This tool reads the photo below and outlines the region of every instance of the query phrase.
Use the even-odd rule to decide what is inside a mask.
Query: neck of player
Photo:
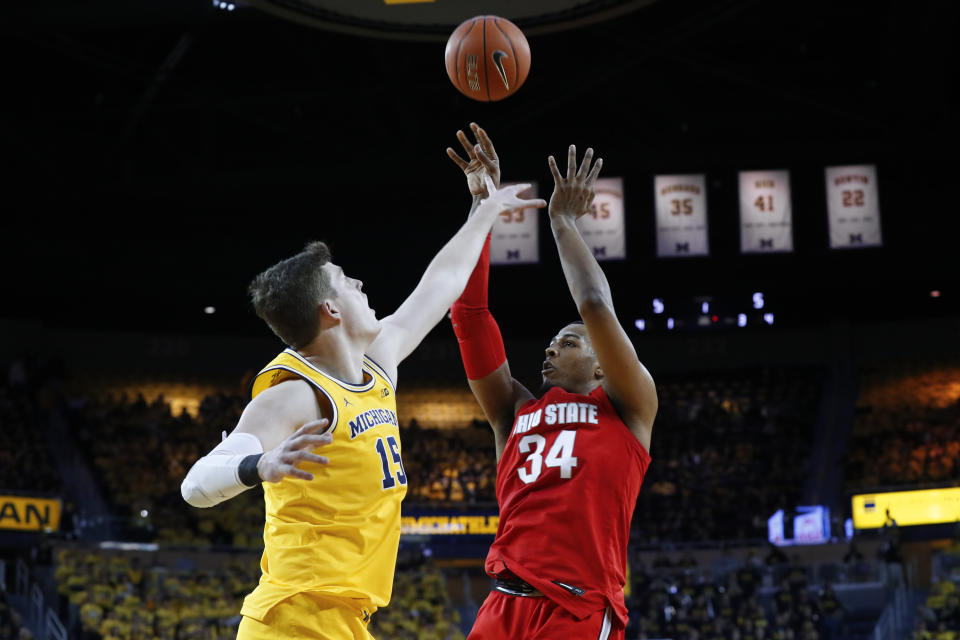
[[[304,357],[323,372],[350,384],[360,385],[365,381],[362,367],[364,355],[366,350],[373,341],[370,337],[357,338],[349,336],[339,326],[321,331],[309,344],[297,350]]]

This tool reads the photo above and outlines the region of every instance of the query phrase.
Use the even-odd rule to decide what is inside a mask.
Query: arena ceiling
[[[664,291],[698,294],[759,287],[778,289],[813,319],[827,312],[816,301],[874,301],[890,313],[906,306],[895,290],[915,294],[956,285],[956,53],[957,4],[927,0],[785,0],[658,0],[654,2],[446,2],[399,5],[372,2],[284,0],[284,6],[326,11],[325,19],[309,25],[239,1],[231,11],[209,0],[50,0],[4,4],[0,11],[0,47],[5,91],[0,113],[0,170],[5,179],[0,258],[6,277],[0,317],[23,317],[69,325],[195,330],[197,310],[213,304],[221,311],[202,325],[220,331],[261,332],[242,295],[250,276],[313,238],[325,238],[366,286],[379,312],[394,308],[467,209],[461,178],[444,153],[458,128],[477,120],[492,132],[508,178],[550,184],[545,159],[573,144],[598,148],[607,174],[624,176],[628,198],[628,262],[606,264],[624,316]],[[444,33],[467,14],[499,12],[513,18],[529,35],[533,62],[528,81],[515,96],[494,105],[470,102],[449,84],[442,65]],[[653,258],[651,175],[703,171],[710,177],[711,257],[666,262]],[[850,253],[828,251],[822,197],[824,165],[875,162],[880,172],[884,249]],[[796,196],[796,253],[790,256],[740,256],[738,247],[736,171],[759,168],[789,168]],[[504,306],[540,291],[543,313],[566,319],[575,313],[564,287],[546,224],[541,227],[541,265],[495,276],[494,300]]]
[[[484,14],[501,16],[523,25],[526,33],[535,35],[577,27],[625,15],[656,0],[525,0],[521,2],[512,0],[249,0],[250,4],[280,17],[311,26],[375,37],[434,40],[445,40],[456,25],[471,17]]]

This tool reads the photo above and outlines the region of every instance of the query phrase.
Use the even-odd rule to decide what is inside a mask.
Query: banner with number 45
[[[595,187],[595,197],[589,213],[580,217],[577,222],[581,233],[597,260],[613,260],[626,259],[623,184],[623,178],[614,177],[597,179]]]

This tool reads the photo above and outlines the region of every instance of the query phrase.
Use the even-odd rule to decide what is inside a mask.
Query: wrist
[[[499,203],[494,201],[490,198],[480,198],[475,202],[474,212],[480,214],[480,217],[484,220],[484,224],[492,222],[505,208]]]
[[[261,470],[261,464],[263,460],[263,454],[247,455],[241,462],[238,469],[238,477],[243,484],[247,486],[254,486],[264,480]]]

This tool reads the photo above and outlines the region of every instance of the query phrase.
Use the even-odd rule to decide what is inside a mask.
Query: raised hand
[[[589,212],[595,195],[594,189],[597,176],[602,166],[602,159],[598,158],[591,168],[593,149],[588,147],[579,169],[574,173],[576,166],[576,145],[570,145],[568,152],[568,162],[566,177],[561,176],[555,160],[552,155],[548,157],[548,163],[555,182],[555,187],[549,203],[549,214],[551,218],[560,217],[567,217],[575,219]]]
[[[472,144],[465,133],[461,130],[457,130],[457,137],[468,156],[466,160],[450,147],[446,148],[446,153],[460,169],[464,171],[471,194],[475,197],[485,198],[488,194],[483,177],[485,174],[491,177],[495,186],[499,189],[500,181],[500,167],[499,160],[491,140],[485,130],[475,123],[471,123],[470,128],[477,140],[477,144]]]
[[[529,183],[512,185],[497,189],[489,175],[484,175],[485,189],[489,194],[487,198],[482,200],[477,210],[479,212],[498,214],[510,210],[530,208],[541,208],[547,205],[547,202],[541,199],[525,200],[520,198],[518,194],[531,187]]]
[[[332,434],[325,434],[319,435],[315,432],[329,425],[329,420],[325,418],[306,423],[274,449],[262,455],[257,465],[258,472],[262,480],[269,482],[278,482],[287,476],[311,481],[315,476],[296,467],[300,464],[306,462],[326,465],[330,462],[328,458],[314,454],[312,450],[320,446],[332,443]]]

